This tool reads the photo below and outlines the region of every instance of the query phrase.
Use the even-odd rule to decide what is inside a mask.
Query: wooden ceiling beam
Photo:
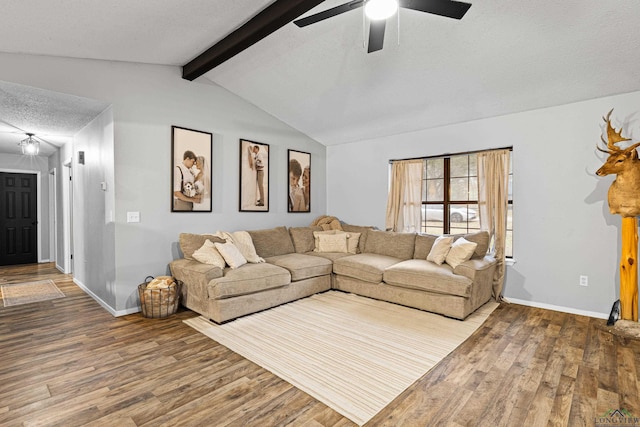
[[[192,81],[236,55],[324,1],[325,0],[276,0],[239,28],[183,66],[182,78]]]

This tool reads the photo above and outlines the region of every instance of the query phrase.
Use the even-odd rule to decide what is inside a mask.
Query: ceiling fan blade
[[[363,6],[365,0],[355,0],[315,14],[307,17],[296,20],[293,22],[299,27],[303,27],[352,10]]]
[[[461,19],[472,5],[468,3],[449,0],[401,0],[398,6],[410,9],[456,19]]]
[[[382,19],[384,20],[371,21],[369,33],[368,49],[368,53],[374,52],[382,49],[383,47],[384,36],[386,24],[386,20]]]

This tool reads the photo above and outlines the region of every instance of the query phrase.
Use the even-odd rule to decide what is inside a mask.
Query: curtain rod
[[[496,148],[479,150],[465,152],[453,153],[446,153],[441,155],[431,156],[423,156],[410,158],[398,159],[390,159],[388,163],[392,163],[398,161],[402,161],[417,160],[431,158],[442,158],[454,156],[459,155],[465,155],[491,151],[504,150],[506,149],[512,151],[514,146],[509,146],[507,147]]]

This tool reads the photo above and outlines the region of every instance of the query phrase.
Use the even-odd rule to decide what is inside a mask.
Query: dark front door
[[[11,265],[33,263],[37,263],[37,174],[10,173],[0,172],[0,265]]]

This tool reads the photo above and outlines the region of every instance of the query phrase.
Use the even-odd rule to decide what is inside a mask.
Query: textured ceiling
[[[26,138],[25,133],[34,133],[41,143],[40,151],[42,156],[48,156],[54,153],[56,148],[68,141],[108,106],[102,102],[70,95],[58,93],[26,86],[0,81],[0,153],[20,154],[21,150],[18,143]]]
[[[370,54],[365,53],[361,8],[304,28],[288,24],[204,76],[324,144],[330,145],[394,134],[640,90],[640,30],[640,9],[636,0],[534,0],[524,1],[476,0],[462,21],[402,9],[397,20],[389,20],[383,50]],[[247,21],[250,17],[269,4],[270,0],[199,0],[75,1],[77,0],[3,2],[0,17],[0,51],[175,65],[183,65]],[[346,2],[340,0],[326,0],[305,16]],[[24,16],[29,16],[29,31],[24,31]],[[26,114],[34,121],[45,112]],[[10,124],[26,130],[25,122]],[[0,125],[7,121],[3,114]]]

